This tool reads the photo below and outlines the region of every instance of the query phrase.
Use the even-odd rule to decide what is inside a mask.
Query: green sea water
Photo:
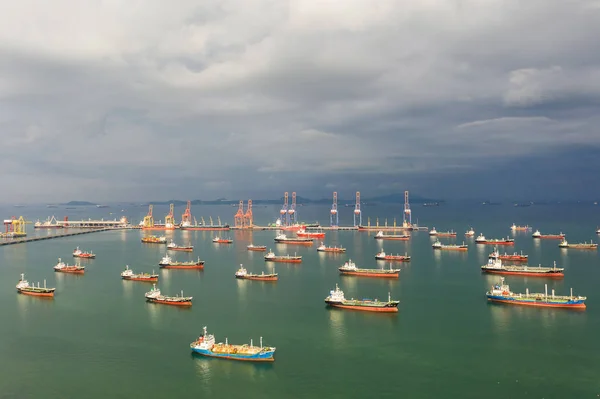
[[[159,270],[158,262],[165,253],[165,246],[141,244],[141,230],[107,232],[0,247],[0,295],[2,319],[0,326],[0,398],[163,398],[167,397],[244,398],[354,398],[377,397],[439,398],[596,398],[600,393],[600,340],[600,261],[598,251],[560,250],[557,241],[534,241],[530,233],[515,233],[516,245],[506,251],[522,251],[530,255],[530,264],[565,267],[565,280],[506,277],[513,292],[532,291],[543,292],[545,283],[558,294],[574,293],[588,296],[586,311],[525,308],[488,304],[484,294],[499,278],[480,274],[480,268],[493,248],[474,244],[474,238],[464,240],[470,246],[467,253],[438,252],[431,249],[432,240],[426,232],[415,232],[409,242],[379,242],[371,233],[338,231],[326,232],[325,244],[346,246],[346,255],[317,253],[315,247],[296,247],[274,244],[275,231],[223,232],[235,241],[232,245],[212,244],[213,232],[167,232],[178,244],[194,244],[194,254],[173,254],[177,260],[205,259],[205,271]],[[523,208],[453,204],[432,208],[413,207],[420,224],[443,230],[456,229],[460,237],[442,241],[463,243],[463,233],[470,226],[492,239],[510,235],[510,224],[529,224],[547,233],[565,232],[569,241],[599,240],[595,233],[600,219],[599,207],[558,205]],[[277,347],[274,364],[255,364],[192,356],[188,345],[200,335],[205,325],[218,341],[258,344],[261,335],[265,345]],[[374,254],[380,250],[412,255],[412,262],[396,264],[402,269],[399,280],[340,277],[337,268],[350,258],[360,267],[388,266],[374,260]],[[325,308],[324,299],[337,282],[347,297],[387,299],[388,292],[400,302],[398,314],[374,314]],[[0,210],[6,216],[21,212],[31,221],[54,212],[59,219],[68,214],[70,219],[128,216],[138,222],[146,208],[58,209],[30,208]],[[119,274],[128,265],[136,272],[160,272],[158,287],[167,295],[193,295],[193,307],[185,309],[146,303],[143,295],[153,285],[121,280]],[[72,251],[76,246],[97,253],[97,259],[80,261],[87,267],[83,277],[52,272],[59,257],[73,264]],[[21,272],[30,281],[57,287],[53,301],[16,294],[15,287]],[[303,255],[303,264],[266,264],[262,253],[246,251],[249,244],[266,245],[278,253]],[[280,278],[276,283],[235,280],[234,274],[241,264],[254,274],[275,269]],[[400,206],[364,207],[365,219],[401,219]],[[328,207],[308,206],[299,208],[300,219],[329,225]],[[193,209],[194,214],[231,221],[235,208],[219,206]],[[255,207],[256,222],[266,224],[279,214],[275,207]],[[351,224],[352,210],[341,208],[341,224]],[[55,233],[35,230],[29,226],[30,235]],[[155,214],[166,214],[167,208],[155,207]]]

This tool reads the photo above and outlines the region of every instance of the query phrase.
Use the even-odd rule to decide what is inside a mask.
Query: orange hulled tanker
[[[160,290],[156,288],[154,283],[152,290],[144,294],[147,302],[177,306],[186,306],[184,307],[192,306],[192,297],[183,297],[183,291],[181,291],[181,296],[170,297],[162,295]]]
[[[158,282],[159,275],[153,272],[152,274],[146,273],[134,274],[132,270],[126,265],[126,270],[121,273],[122,280],[134,281],[149,282]]]
[[[269,262],[290,263],[301,263],[302,261],[302,256],[294,255],[295,256],[287,255],[276,255],[271,251],[264,256],[264,260]]]
[[[394,261],[407,262],[411,260],[411,257],[409,256],[405,253],[405,255],[401,255],[397,254],[396,255],[390,254],[388,254],[382,250],[382,251],[376,254],[375,257],[378,260]]]
[[[85,270],[85,266],[75,265],[67,265],[63,262],[62,262],[61,258],[58,258],[58,262],[53,268],[55,272],[69,273],[74,274],[84,274]]]
[[[55,288],[47,288],[45,279],[44,281],[44,286],[40,287],[39,281],[37,287],[34,285],[30,285],[28,281],[24,279],[24,274],[21,274],[21,277],[16,286],[17,292],[24,295],[35,296],[40,297],[53,298],[54,296]]]

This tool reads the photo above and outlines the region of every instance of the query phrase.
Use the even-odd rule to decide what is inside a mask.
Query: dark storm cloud
[[[381,0],[375,3],[360,1],[267,1],[179,1],[176,7],[160,1],[114,4],[89,0],[74,4],[65,0],[44,4],[22,0],[6,11],[0,31],[0,163],[3,185],[20,187],[2,194],[2,202],[23,202],[43,192],[51,202],[79,198],[99,201],[152,199],[280,196],[283,191],[295,191],[306,197],[329,197],[332,190],[376,194],[412,189],[429,196],[459,197],[494,191],[482,177],[499,167],[529,168],[518,176],[523,187],[533,187],[528,181],[554,181],[555,185],[539,185],[540,196],[550,189],[583,196],[600,195],[598,184],[583,185],[559,176],[561,170],[579,170],[587,147],[599,144],[597,107],[600,103],[600,54],[595,49],[600,32],[600,7],[597,1],[426,1],[407,3]],[[559,164],[558,173],[535,165]]]

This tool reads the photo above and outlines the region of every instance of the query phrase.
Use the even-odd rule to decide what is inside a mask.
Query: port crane
[[[288,201],[289,195],[288,197],[288,192],[284,192],[284,203],[282,208],[280,211],[280,221],[281,225],[285,226],[289,225],[289,217],[287,212],[288,210]]]
[[[292,192],[292,201],[290,209],[288,211],[287,225],[293,224],[296,224],[297,219],[296,214],[296,192]]]
[[[5,237],[26,237],[26,225],[33,223],[30,221],[26,221],[21,215],[18,219],[14,216],[10,219],[4,220],[5,229],[5,233],[1,234]]]
[[[181,224],[191,225],[192,221],[191,206],[191,201],[188,200],[187,202],[187,206],[183,214],[182,215]]]
[[[234,226],[237,228],[243,228],[245,220],[244,208],[244,204],[242,199],[239,202],[239,207],[237,212],[234,216]],[[212,222],[211,220],[211,224],[212,226]]]
[[[247,210],[244,215],[244,227],[249,227],[249,228],[253,227],[253,220],[252,205],[252,201],[250,198],[248,201],[248,206]],[[295,192],[294,194],[294,201],[295,199]]]
[[[154,226],[153,211],[153,206],[154,205],[150,204],[148,214],[144,217],[143,222],[143,227],[146,228],[150,228]]]
[[[405,191],[404,197],[405,199],[403,217],[403,227],[412,227],[411,216],[411,211],[409,203],[409,191]]]
[[[173,227],[175,226],[174,211],[174,204],[170,204],[170,208],[169,212],[165,217],[165,227]]]

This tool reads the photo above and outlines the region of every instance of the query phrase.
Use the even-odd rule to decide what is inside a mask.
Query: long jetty
[[[98,229],[92,229],[83,231],[63,233],[61,234],[55,234],[44,236],[35,236],[31,237],[15,238],[5,239],[0,241],[0,246],[4,246],[9,245],[16,244],[46,240],[67,237],[80,235],[93,233],[105,231],[111,231],[118,230],[118,228],[102,228]]]

